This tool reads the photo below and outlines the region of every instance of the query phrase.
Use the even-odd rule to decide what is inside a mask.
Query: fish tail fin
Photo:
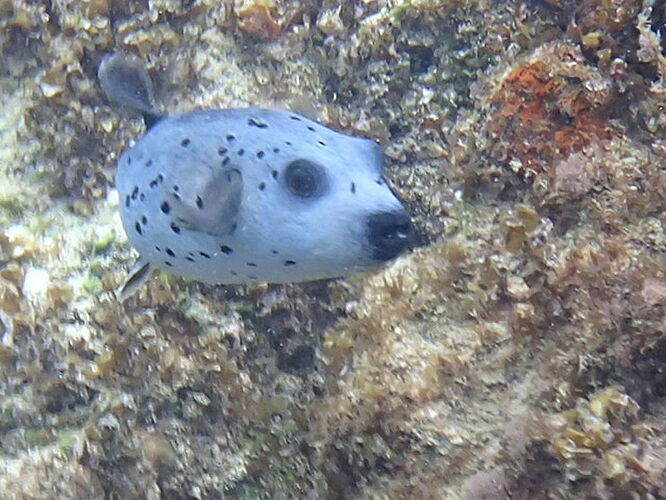
[[[109,100],[115,103],[129,107],[140,112],[143,116],[147,127],[154,125],[161,117],[155,110],[153,102],[154,96],[153,83],[143,63],[136,57],[130,54],[116,52],[104,57],[98,69],[98,78],[101,86]]]

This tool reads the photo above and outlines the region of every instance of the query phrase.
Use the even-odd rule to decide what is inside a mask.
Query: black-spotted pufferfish
[[[195,280],[209,283],[236,284],[258,281],[276,283],[299,282],[344,276],[377,266],[398,256],[412,243],[414,232],[407,212],[382,177],[384,158],[381,149],[373,140],[342,134],[291,111],[255,108],[239,109],[210,109],[160,116],[154,111],[152,85],[144,66],[129,56],[113,54],[100,65],[99,80],[109,99],[142,111],[149,130],[119,157],[116,179],[122,223],[130,241],[141,255],[124,291],[134,288],[153,266]]]

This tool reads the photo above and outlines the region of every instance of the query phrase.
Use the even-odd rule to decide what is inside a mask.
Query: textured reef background
[[[666,4],[655,0],[549,0],[535,1],[445,0],[244,1],[190,0],[0,0],[0,490],[3,498],[515,498],[666,498],[666,36]],[[250,105],[291,108],[336,128],[378,139],[388,154],[387,177],[408,206],[427,244],[383,269],[345,280],[294,286],[211,287],[158,274],[138,296],[121,305],[113,296],[133,258],[119,221],[113,183],[115,161],[129,140],[143,132],[141,119],[108,106],[96,81],[96,69],[104,53],[124,48],[148,62],[164,110]]]

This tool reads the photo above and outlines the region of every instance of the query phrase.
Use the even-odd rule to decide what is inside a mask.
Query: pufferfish
[[[412,244],[414,230],[405,208],[383,179],[383,152],[373,140],[342,134],[291,111],[261,108],[196,110],[178,114],[160,115],[154,111],[152,83],[144,66],[137,59],[116,53],[103,61],[98,72],[99,81],[109,100],[131,107],[144,114],[147,133],[122,153],[117,164],[116,185],[119,194],[121,220],[130,242],[141,254],[120,295],[126,296],[146,278],[153,267],[205,283],[240,284],[251,282],[287,283],[341,277],[378,266],[398,256]]]

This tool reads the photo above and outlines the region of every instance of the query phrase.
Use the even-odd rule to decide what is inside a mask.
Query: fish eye
[[[299,197],[306,198],[310,198],[316,196],[322,191],[324,182],[324,175],[321,167],[307,160],[299,159],[290,163],[287,167],[284,175],[287,186],[290,192]]]

